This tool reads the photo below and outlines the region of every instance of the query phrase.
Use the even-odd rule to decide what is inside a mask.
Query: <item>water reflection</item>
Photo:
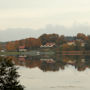
[[[63,56],[65,55],[62,56],[58,54],[56,55],[50,56],[46,55],[38,56],[31,56],[27,55],[29,56],[23,55],[21,55],[17,56],[19,55],[15,56],[7,56],[8,58],[12,58],[14,61],[16,65],[25,66],[29,68],[33,68],[37,67],[41,70],[45,72],[48,71],[55,71],[64,70],[66,66],[72,65],[76,69],[79,71],[83,71],[87,68],[90,68],[90,59],[89,61],[90,57],[90,56],[71,56],[67,55],[69,56]]]

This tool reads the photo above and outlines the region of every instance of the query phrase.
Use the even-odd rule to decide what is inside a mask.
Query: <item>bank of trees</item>
[[[16,41],[8,42],[6,45],[6,50],[9,51],[18,51],[20,46],[25,46],[25,47],[27,50],[36,49],[40,47],[41,43],[40,39],[32,38],[29,38],[25,39]]]
[[[47,43],[55,43],[56,47],[59,48],[59,47],[63,49],[64,50],[83,50],[83,48],[86,50],[90,50],[90,36],[88,36],[82,33],[79,33],[75,36],[68,36],[68,37],[63,35],[53,34],[42,34],[40,37],[36,38],[30,38],[19,40],[8,42],[7,42],[5,47],[7,51],[18,51],[19,47],[22,46],[26,46],[24,47],[28,50],[40,48],[41,45],[45,45]],[[75,46],[71,45],[71,46],[66,43],[71,42],[74,41],[75,42]],[[82,47],[81,43],[83,42],[85,45]]]
[[[0,51],[2,48],[0,43],[0,45]]]

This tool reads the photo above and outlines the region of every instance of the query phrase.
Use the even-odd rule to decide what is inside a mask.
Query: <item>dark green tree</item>
[[[14,64],[13,65],[12,60],[5,58],[0,57],[0,90],[24,90],[22,85],[20,85],[18,80],[17,80],[19,76],[19,75],[17,71],[18,67],[17,69]]]
[[[90,50],[90,40],[87,40],[85,46],[85,50]]]
[[[56,40],[56,44],[59,46],[64,44],[68,41],[64,39],[66,38],[64,37],[66,36],[62,35]]]
[[[42,35],[38,38],[42,41],[41,42],[43,45],[49,42],[52,43],[56,43],[56,41],[59,37],[59,35],[57,34],[44,34]]]

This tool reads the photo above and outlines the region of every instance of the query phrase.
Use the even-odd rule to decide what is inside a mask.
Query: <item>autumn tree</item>
[[[48,34],[48,42],[56,43],[56,41],[59,37],[59,35],[57,34]]]
[[[6,46],[6,48],[8,51],[12,51],[16,50],[15,45],[15,43],[13,42],[8,42]]]
[[[38,38],[42,41],[41,42],[43,45],[49,42],[54,43],[56,43],[56,41],[59,37],[59,35],[57,34],[44,34],[42,35]]]
[[[25,45],[27,49],[34,49],[35,47],[35,49],[40,47],[41,43],[40,39],[33,38],[29,38],[25,40]]]
[[[86,35],[82,33],[78,33],[77,35],[77,39],[85,40],[86,39]]]
[[[20,46],[20,42],[17,40],[15,41],[14,42],[15,46],[14,44],[16,50],[18,50],[19,46]]]
[[[62,50],[65,51],[70,51],[75,50],[75,46],[73,45],[63,44],[62,46]]]
[[[0,45],[0,51],[2,48],[1,43]]]
[[[83,50],[83,47],[81,45],[81,41],[75,41],[75,50]]]
[[[88,36],[88,39],[84,42],[86,43],[85,46],[85,50],[90,50],[90,36]]]
[[[44,34],[42,35],[38,38],[42,41],[41,42],[43,45],[47,43],[48,42],[47,38],[47,34]]]
[[[19,46],[24,46],[28,49],[34,49],[35,47],[35,49],[40,47],[41,43],[40,39],[32,38],[28,38],[26,39],[18,40],[17,42],[17,40],[12,42],[8,42],[6,45],[7,52],[8,51],[17,51],[19,48]]]
[[[56,44],[59,46],[66,43],[67,41],[66,42],[65,37],[66,36],[62,35],[56,40]]]

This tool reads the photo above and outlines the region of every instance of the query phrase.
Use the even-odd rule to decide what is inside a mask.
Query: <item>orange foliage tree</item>
[[[16,47],[15,42],[8,42],[6,46],[6,50],[9,51],[16,51]]]

